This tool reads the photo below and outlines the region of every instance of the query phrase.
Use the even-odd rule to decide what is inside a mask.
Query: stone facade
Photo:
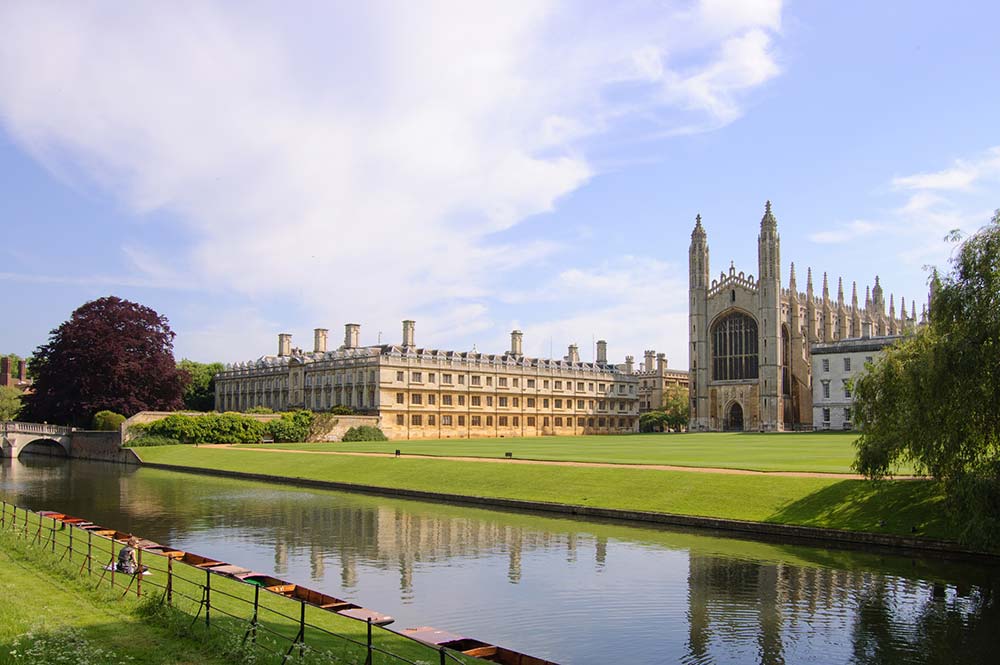
[[[900,299],[900,315],[896,315],[894,297],[890,295],[888,313],[878,275],[872,289],[866,291],[864,306],[860,306],[855,282],[849,304],[845,299],[842,279],[838,284],[836,299],[831,298],[827,277],[824,272],[821,296],[814,293],[811,268],[808,272],[806,292],[798,292],[794,263],[790,268],[788,288],[781,284],[780,240],[769,201],[759,227],[757,276],[736,270],[733,264],[716,279],[710,280],[709,248],[700,215],[696,217],[689,253],[690,430],[715,431],[729,430],[777,431],[813,428],[811,345],[867,336],[899,335],[916,326],[916,302],[907,316],[904,299]]]
[[[644,361],[636,375],[639,380],[638,392],[639,396],[639,412],[643,413],[662,408],[665,396],[668,390],[675,387],[688,388],[688,379],[689,375],[687,371],[668,369],[666,356],[662,353],[657,354],[654,350],[645,350]]]
[[[813,429],[852,430],[854,425],[851,416],[853,401],[851,382],[864,372],[867,365],[871,364],[885,349],[901,339],[900,335],[885,336],[843,340],[836,342],[811,345],[813,385],[812,403],[813,407]]]
[[[280,410],[303,408],[321,411],[343,404],[362,414],[379,417],[382,429],[390,439],[503,437],[508,436],[567,435],[634,432],[638,430],[639,378],[629,369],[607,363],[605,341],[597,342],[597,360],[593,363],[580,362],[577,346],[572,344],[562,360],[527,358],[522,353],[522,332],[511,332],[511,349],[499,355],[420,348],[415,345],[415,322],[403,321],[403,344],[360,346],[360,325],[346,324],[344,344],[336,350],[326,351],[326,329],[317,329],[311,354],[291,347],[291,335],[279,334],[279,354],[229,366],[216,377],[216,406],[218,410],[244,411],[257,405]]]

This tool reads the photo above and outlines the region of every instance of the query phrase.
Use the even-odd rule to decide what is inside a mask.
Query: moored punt
[[[244,574],[253,572],[250,569],[230,564],[224,564],[210,568],[212,572],[239,579],[238,575]]]
[[[455,650],[467,655],[503,665],[556,665],[556,663],[498,646],[431,627],[423,627],[404,629],[401,633],[417,640],[433,645]]]
[[[272,577],[261,573],[251,572],[247,574],[238,574],[232,575],[242,581],[264,587],[268,591],[286,597],[302,601],[323,609],[334,612],[343,616],[367,622],[370,618],[373,625],[384,626],[393,623],[395,619],[389,615],[365,608],[344,600]]]

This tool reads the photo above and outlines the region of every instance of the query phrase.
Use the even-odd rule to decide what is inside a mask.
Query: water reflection
[[[995,567],[738,540],[696,532],[638,527],[300,489],[103,464],[34,459],[0,466],[0,491],[7,500],[36,509],[55,508],[168,543],[303,582],[330,593],[352,597],[399,618],[399,627],[430,624],[492,640],[563,663],[888,663],[991,662],[1000,627]]]

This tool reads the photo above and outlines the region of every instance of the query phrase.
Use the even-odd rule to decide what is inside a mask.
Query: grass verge
[[[208,449],[189,446],[171,446],[142,450],[143,461],[216,469],[469,496],[513,499],[798,525],[909,536],[915,535],[951,541],[956,531],[941,509],[943,497],[937,485],[928,481],[871,481],[662,471],[631,468],[599,468],[493,464],[412,458],[376,458],[252,452],[244,449]]]
[[[357,664],[365,662],[367,625],[257,588],[227,577],[178,563],[169,566],[170,600],[167,604],[168,558],[147,551],[142,561],[154,574],[142,578],[142,596],[137,595],[137,577],[101,572],[104,564],[113,560],[120,545],[35,515],[18,510],[15,518],[8,503],[4,511],[4,529],[0,529],[0,663],[108,663],[112,664],[209,663],[310,663]],[[373,629],[373,665],[439,662],[438,653],[432,648],[377,627]],[[209,630],[201,602],[205,585],[210,585],[211,625]],[[449,664],[476,662],[451,651]],[[254,641],[249,639],[252,615],[257,617]],[[260,599],[254,614],[254,595]],[[302,618],[306,631],[299,632]]]
[[[501,458],[508,452],[521,459],[632,464],[654,464],[770,471],[795,471],[829,473],[852,473],[851,465],[855,458],[855,433],[820,432],[816,433],[719,433],[653,434],[553,437],[423,440],[403,440],[383,442],[265,444],[268,448],[324,451],[393,453],[397,448],[405,454]],[[911,473],[911,468],[899,468],[898,473]]]

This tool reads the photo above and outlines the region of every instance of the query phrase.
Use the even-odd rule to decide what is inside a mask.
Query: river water
[[[27,508],[57,510],[180,548],[297,582],[397,617],[394,628],[431,625],[567,664],[653,664],[1000,663],[1000,569],[995,566],[738,539],[703,531],[636,526],[289,487],[101,463],[29,457],[0,465],[0,497]]]

